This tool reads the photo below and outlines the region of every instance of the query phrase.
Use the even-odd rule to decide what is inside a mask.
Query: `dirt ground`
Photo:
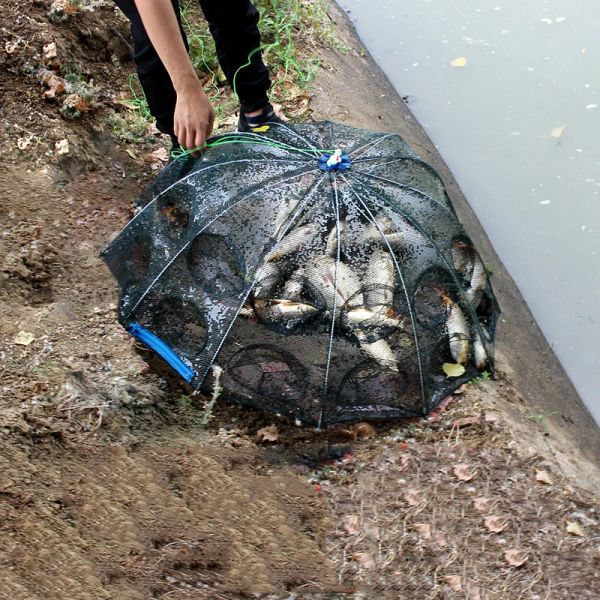
[[[584,473],[591,483],[598,473],[554,433],[543,412],[533,412],[516,389],[501,357],[497,381],[480,380],[468,385],[431,420],[357,425],[317,432],[220,400],[208,425],[202,407],[148,368],[116,321],[117,287],[97,254],[131,217],[131,204],[159,167],[165,141],[151,132],[133,144],[115,139],[115,116],[128,116],[117,100],[127,91],[131,66],[127,26],[108,1],[83,2],[74,10],[69,3],[32,0],[21,4],[0,0],[3,24],[0,33],[0,155],[3,165],[0,175],[0,467],[0,598],[15,600],[51,599],[260,598],[575,599],[600,597],[599,497],[576,486],[574,477]],[[337,98],[327,63],[316,87],[315,104]],[[349,54],[362,56],[360,44],[340,25]],[[68,65],[73,76],[64,92],[51,76],[64,75]],[[330,116],[351,119],[344,104],[334,102]],[[354,74],[337,71],[338,87]]]

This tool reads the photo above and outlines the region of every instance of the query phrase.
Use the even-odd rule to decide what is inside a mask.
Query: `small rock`
[[[69,143],[68,141],[66,138],[59,140],[55,143],[55,149],[58,155],[68,154],[69,152]]]

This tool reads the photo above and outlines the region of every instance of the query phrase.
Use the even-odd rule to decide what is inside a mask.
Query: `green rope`
[[[171,157],[177,160],[208,148],[231,144],[238,144],[261,145],[279,149],[291,152],[296,152],[307,155],[311,157],[317,157],[325,153],[333,153],[333,150],[306,148],[301,148],[276,141],[267,139],[257,139],[257,137],[246,135],[242,133],[238,135],[226,134],[222,137],[213,139],[212,141],[208,141],[205,145],[189,149],[180,148],[171,152]]]

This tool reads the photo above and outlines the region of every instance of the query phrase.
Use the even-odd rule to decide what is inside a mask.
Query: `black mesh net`
[[[326,122],[291,127],[275,124],[264,134],[229,134],[212,138],[208,149],[197,158],[186,157],[169,165],[142,199],[139,212],[103,254],[121,289],[120,322],[159,353],[198,389],[215,363],[223,369],[221,383],[228,397],[310,423],[324,424],[355,419],[425,415],[453,390],[485,369],[492,369],[494,330],[499,311],[484,265],[459,222],[438,175],[420,160],[398,135],[375,133]]]

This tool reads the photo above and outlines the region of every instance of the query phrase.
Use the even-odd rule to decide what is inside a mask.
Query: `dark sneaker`
[[[263,133],[269,130],[270,126],[273,124],[284,124],[284,121],[276,115],[271,104],[269,103],[263,108],[262,113],[252,117],[246,117],[243,112],[240,111],[237,130],[239,132],[246,132]]]

